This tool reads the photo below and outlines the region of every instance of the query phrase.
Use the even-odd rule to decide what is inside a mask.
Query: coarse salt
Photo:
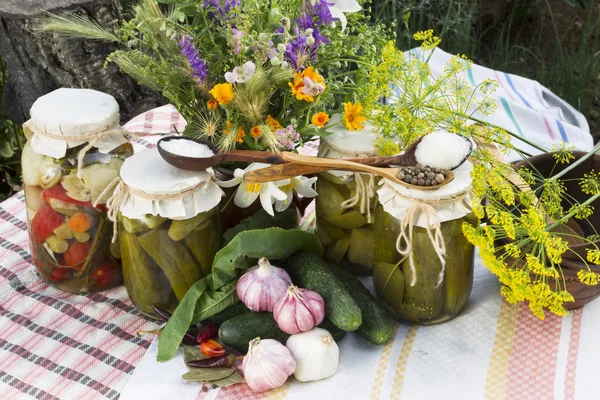
[[[184,139],[175,139],[171,140],[164,140],[159,143],[162,148],[170,153],[178,155],[187,157],[200,158],[206,158],[214,156],[214,153],[207,145],[190,140]]]
[[[449,169],[453,169],[460,165],[470,154],[472,150],[472,144],[470,140],[460,135],[445,131],[435,131],[431,133],[423,136],[416,149],[415,156],[417,162],[434,168]]]

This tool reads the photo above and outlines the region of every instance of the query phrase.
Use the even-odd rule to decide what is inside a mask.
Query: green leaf
[[[206,290],[197,301],[192,321],[193,324],[197,323],[217,314],[231,306],[238,303],[239,300],[236,294],[236,288],[237,280],[234,281],[227,284],[218,290],[219,291]]]
[[[306,128],[305,128],[300,131],[301,135],[305,137],[311,137],[315,136],[324,137],[329,136],[334,132],[330,132],[325,129],[321,128],[317,128],[310,126]]]
[[[234,385],[240,383],[244,383],[245,381],[243,377],[237,371],[233,373],[233,374],[226,378],[218,380],[212,381],[210,383],[221,387],[225,387]]]
[[[184,346],[183,355],[185,364],[187,365],[190,361],[194,361],[199,360],[209,358],[201,352],[199,348],[199,346]]]
[[[286,259],[301,250],[307,251],[322,256],[323,248],[315,234],[299,230],[287,230],[279,228],[268,228],[268,229],[244,231],[235,236],[233,240],[216,254],[212,269],[212,288],[219,289],[237,277],[239,271],[244,270],[255,264],[258,258],[263,257],[270,259]]]
[[[193,368],[188,372],[181,377],[186,381],[191,382],[211,382],[221,380],[226,378],[232,375],[236,371],[232,368]]]
[[[173,357],[177,350],[182,340],[185,333],[188,329],[192,320],[197,301],[205,291],[208,285],[209,277],[206,277],[193,284],[185,295],[169,320],[161,332],[159,337],[157,361],[162,362],[167,361]]]
[[[225,244],[229,243],[238,233],[249,230],[265,229],[272,227],[277,227],[285,229],[294,229],[298,228],[298,223],[297,210],[290,208],[280,213],[275,213],[275,216],[270,216],[263,208],[250,217],[243,220],[236,226],[226,231],[223,236]]]

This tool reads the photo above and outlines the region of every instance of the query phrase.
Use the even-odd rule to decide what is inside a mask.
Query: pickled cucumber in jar
[[[371,275],[373,267],[374,241],[373,222],[369,223],[367,215],[363,215],[360,209],[360,202],[350,207],[344,207],[344,203],[356,196],[356,184],[353,174],[339,176],[328,172],[320,173],[316,186],[318,194],[316,201],[317,225],[317,235],[325,249],[325,260],[343,266],[355,275]],[[370,202],[373,210],[377,198],[371,198]]]

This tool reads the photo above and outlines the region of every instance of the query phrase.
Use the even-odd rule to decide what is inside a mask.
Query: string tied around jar
[[[342,208],[346,209],[354,207],[357,204],[359,204],[359,209],[361,214],[366,215],[368,224],[372,222],[371,201],[376,195],[376,191],[375,176],[372,174],[355,172],[353,175],[356,183],[356,191],[355,196],[346,200],[341,204]],[[368,157],[368,154],[361,154],[357,157],[361,158]]]
[[[105,204],[107,208],[107,217],[113,224],[113,233],[111,242],[114,243],[118,235],[118,231],[117,227],[119,210],[127,194],[131,194],[145,199],[154,201],[175,200],[183,198],[205,186],[210,179],[202,182],[188,189],[177,193],[161,194],[150,194],[133,188],[129,186],[123,181],[121,177],[117,177],[111,181],[98,197],[92,206],[96,207],[101,199],[112,192]]]
[[[83,161],[86,154],[93,148],[97,141],[105,137],[113,135],[127,135],[131,137],[137,136],[134,132],[130,132],[123,129],[117,124],[108,128],[103,131],[80,136],[68,136],[51,134],[40,128],[39,126],[35,125],[34,130],[34,134],[44,136],[53,139],[67,142],[72,141],[82,141],[87,143],[79,152],[77,158],[78,165],[77,166],[77,178],[82,180],[82,173]]]

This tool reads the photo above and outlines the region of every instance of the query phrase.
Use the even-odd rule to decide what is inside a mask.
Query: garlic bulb
[[[294,334],[308,331],[321,323],[325,316],[325,306],[324,301],[319,293],[305,289],[300,289],[292,284],[289,287],[286,295],[277,302],[273,310],[274,317],[282,331],[289,334]]]
[[[287,340],[286,345],[296,362],[296,368],[293,376],[300,381],[304,382],[318,380],[327,378],[333,375],[337,371],[339,360],[339,348],[328,331],[321,328],[315,328],[307,332],[293,335]]]
[[[272,312],[275,304],[286,292],[287,287],[291,284],[291,279],[285,270],[271,265],[267,259],[263,257],[258,261],[258,265],[249,269],[238,281],[236,288],[237,296],[250,310],[258,312],[265,311]]]
[[[243,360],[242,367],[244,372],[245,380],[251,389],[257,392],[262,392],[282,386],[291,374],[295,373],[296,363],[287,347],[277,341],[272,339],[264,339],[256,338],[249,342],[249,348],[247,353]]]

